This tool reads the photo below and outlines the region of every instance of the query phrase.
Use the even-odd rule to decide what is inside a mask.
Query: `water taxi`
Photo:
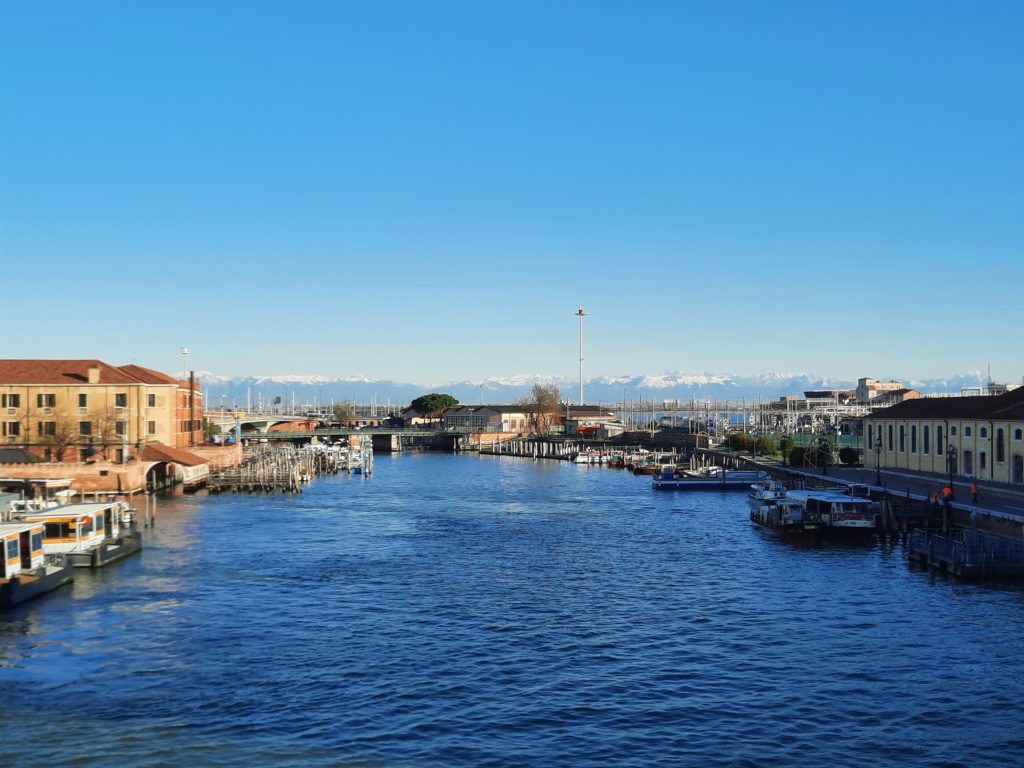
[[[816,536],[820,527],[820,522],[806,514],[804,509],[800,502],[794,499],[787,499],[783,498],[771,503],[753,503],[750,514],[750,520],[757,525],[780,533],[787,536]]]
[[[48,562],[44,552],[43,540],[44,526],[40,523],[18,522],[0,524],[0,609],[10,608],[64,584],[72,580],[72,566],[59,556]]]
[[[79,567],[99,567],[141,550],[141,535],[132,528],[130,507],[124,501],[110,501],[103,503],[88,503],[72,504],[21,514],[21,520],[27,523],[37,523],[43,526],[43,550],[46,555],[57,554],[63,555],[72,565]]]
[[[786,501],[794,503],[799,506],[806,520],[816,522],[820,534],[838,537],[847,537],[868,536],[875,530],[876,524],[875,506],[870,499],[832,490],[790,490],[786,496]]]

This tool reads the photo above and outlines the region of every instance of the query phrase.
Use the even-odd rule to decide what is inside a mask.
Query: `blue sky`
[[[230,375],[290,373],[365,376],[422,382],[531,373],[574,376],[578,366],[576,306],[586,309],[586,374],[805,371],[833,377],[946,375],[991,364],[995,378],[1019,380],[1024,371],[1021,300],[1024,289],[1024,4],[1013,2],[600,3],[82,2],[11,0],[0,6],[0,261],[4,357],[92,357],[176,370],[180,345],[191,347],[193,367]]]

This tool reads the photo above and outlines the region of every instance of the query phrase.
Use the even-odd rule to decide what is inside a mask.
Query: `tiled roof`
[[[0,363],[0,385],[21,385],[44,384],[64,385],[87,384],[89,380],[89,369],[94,367],[99,369],[99,384],[178,384],[176,380],[164,374],[134,365],[116,367],[99,360],[48,360],[2,359]]]
[[[874,419],[1004,419],[1019,420],[1024,419],[1024,386],[999,396],[980,396],[910,399],[886,409],[874,412],[867,418]]]
[[[143,383],[158,384],[180,384],[179,380],[161,372],[146,368],[132,364],[117,367],[122,371],[134,377]]]
[[[181,449],[174,448],[158,443],[152,443],[145,445],[141,457],[142,461],[167,462],[173,462],[187,466],[195,466],[209,463],[206,459]]]

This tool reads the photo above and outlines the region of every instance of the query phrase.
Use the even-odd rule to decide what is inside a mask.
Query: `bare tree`
[[[532,388],[531,395],[521,399],[518,404],[524,407],[531,433],[538,435],[545,435],[549,434],[561,411],[561,394],[558,388],[554,383],[548,384],[535,383]]]
[[[38,427],[39,431],[38,438],[38,443],[50,449],[55,459],[58,463],[63,461],[68,448],[81,442],[82,436],[79,431],[79,425],[74,416],[62,412],[49,420],[40,420]]]

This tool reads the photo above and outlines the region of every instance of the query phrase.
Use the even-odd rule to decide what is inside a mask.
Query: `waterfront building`
[[[441,422],[443,429],[460,429],[467,428],[479,432],[521,433],[528,430],[529,418],[526,408],[520,405],[459,405],[447,409],[442,413]]]
[[[155,443],[181,448],[203,443],[202,394],[196,379],[181,381],[160,372],[134,365],[113,366],[99,360],[0,360],[0,420],[5,448],[20,448],[45,461],[67,462],[106,459],[122,463],[139,454],[145,444]]]
[[[865,453],[868,466],[872,455],[881,469],[898,469],[975,478],[980,481],[1024,484],[1024,388],[1018,388],[996,396],[986,396],[912,399],[868,415],[865,419]]]

